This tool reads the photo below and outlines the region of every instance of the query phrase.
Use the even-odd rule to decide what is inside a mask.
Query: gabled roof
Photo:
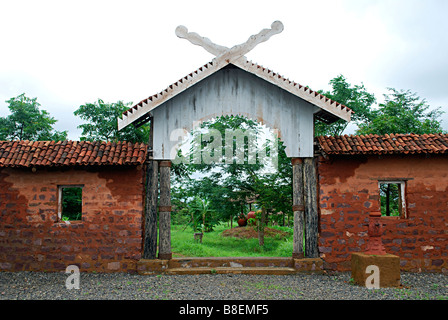
[[[29,141],[0,141],[0,167],[23,167],[46,166],[83,166],[96,165],[100,166],[115,165],[139,165],[144,163],[146,159],[147,149],[147,145],[143,143],[117,142],[61,141],[57,142],[53,141]]]
[[[214,60],[206,64],[170,85],[164,90],[141,101],[123,113],[122,117],[118,119],[118,129],[120,130],[128,125],[132,123],[137,126],[148,120],[148,113],[159,106],[163,103],[194,85],[229,64],[232,64],[265,80],[322,109],[315,115],[321,120],[328,123],[341,119],[349,121],[353,112],[350,108],[328,98],[319,93],[288,79],[281,75],[248,60],[244,56],[231,62],[224,60]]]
[[[329,155],[339,155],[384,154],[448,154],[448,134],[388,134],[384,135],[365,135],[321,136],[316,138],[320,150]]]

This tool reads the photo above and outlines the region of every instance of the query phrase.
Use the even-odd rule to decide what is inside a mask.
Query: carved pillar
[[[292,257],[298,259],[304,257],[303,246],[304,222],[304,201],[303,190],[304,192],[303,183],[303,158],[292,158],[292,165],[293,175],[292,179],[293,193],[293,211],[294,223],[293,246],[293,252]]]
[[[148,154],[146,163],[145,200],[145,206],[144,237],[143,252],[142,259],[156,259],[157,253],[157,212],[158,190],[159,186],[158,181],[158,162],[153,159],[153,119],[151,116],[150,121],[150,131],[148,143]]]
[[[145,226],[143,259],[156,259],[157,245],[157,211],[158,189],[158,162],[151,159],[147,160],[146,185],[145,215]]]
[[[171,161],[159,161],[160,181],[160,191],[159,214],[159,251],[158,258],[163,260],[167,260],[172,258],[171,247],[171,217],[170,219],[171,211],[170,186],[170,173]]]
[[[314,158],[305,158],[303,162],[303,176],[304,194],[305,216],[305,256],[308,258],[316,258],[319,256],[318,249],[318,228],[317,185],[317,176]]]

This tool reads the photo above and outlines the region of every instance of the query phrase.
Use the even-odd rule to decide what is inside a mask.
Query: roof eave
[[[163,91],[144,100],[134,106],[123,113],[122,117],[118,119],[118,130],[120,130],[144,117],[147,118],[149,113],[154,109],[173,97],[177,95],[221,69],[227,65],[232,64],[271,83],[300,98],[322,109],[318,113],[318,117],[325,119],[327,123],[331,123],[341,119],[350,122],[353,111],[347,107],[328,98],[319,93],[292,81],[276,73],[271,70],[249,61],[244,56],[234,60],[215,59],[189,74],[171,85]]]

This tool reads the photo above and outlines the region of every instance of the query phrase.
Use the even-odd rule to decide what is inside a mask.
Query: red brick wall
[[[69,264],[76,264],[83,271],[113,272],[117,271],[130,272],[136,270],[136,263],[139,259],[142,251],[143,183],[143,169],[136,167],[110,167],[97,169],[54,169],[39,169],[34,173],[29,169],[18,169],[6,168],[0,169],[0,270],[7,271],[49,271],[64,270]],[[83,184],[83,212],[82,221],[74,221],[69,225],[58,220],[57,212],[58,200],[58,185],[69,185],[72,184]]]
[[[382,218],[386,228],[382,239],[387,252],[400,257],[402,270],[411,271],[448,271],[448,162],[446,156],[408,156],[333,157],[327,160],[320,158],[318,162],[320,227],[319,250],[327,268],[337,270],[350,270],[351,252],[364,252],[368,240],[367,231],[368,216],[370,211],[380,211],[380,205],[378,185],[378,178],[397,180],[409,178],[406,185],[407,219],[388,217]]]

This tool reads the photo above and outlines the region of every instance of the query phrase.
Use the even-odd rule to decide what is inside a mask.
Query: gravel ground
[[[282,276],[217,274],[203,275],[158,275],[144,276],[120,273],[112,274],[80,273],[80,288],[68,290],[65,285],[68,274],[62,273],[18,272],[14,273],[6,272],[0,272],[0,300],[160,300],[448,300],[448,275],[437,273],[432,274],[424,273],[401,273],[403,288],[384,288],[371,290],[352,284],[350,280],[351,273],[306,274]]]

